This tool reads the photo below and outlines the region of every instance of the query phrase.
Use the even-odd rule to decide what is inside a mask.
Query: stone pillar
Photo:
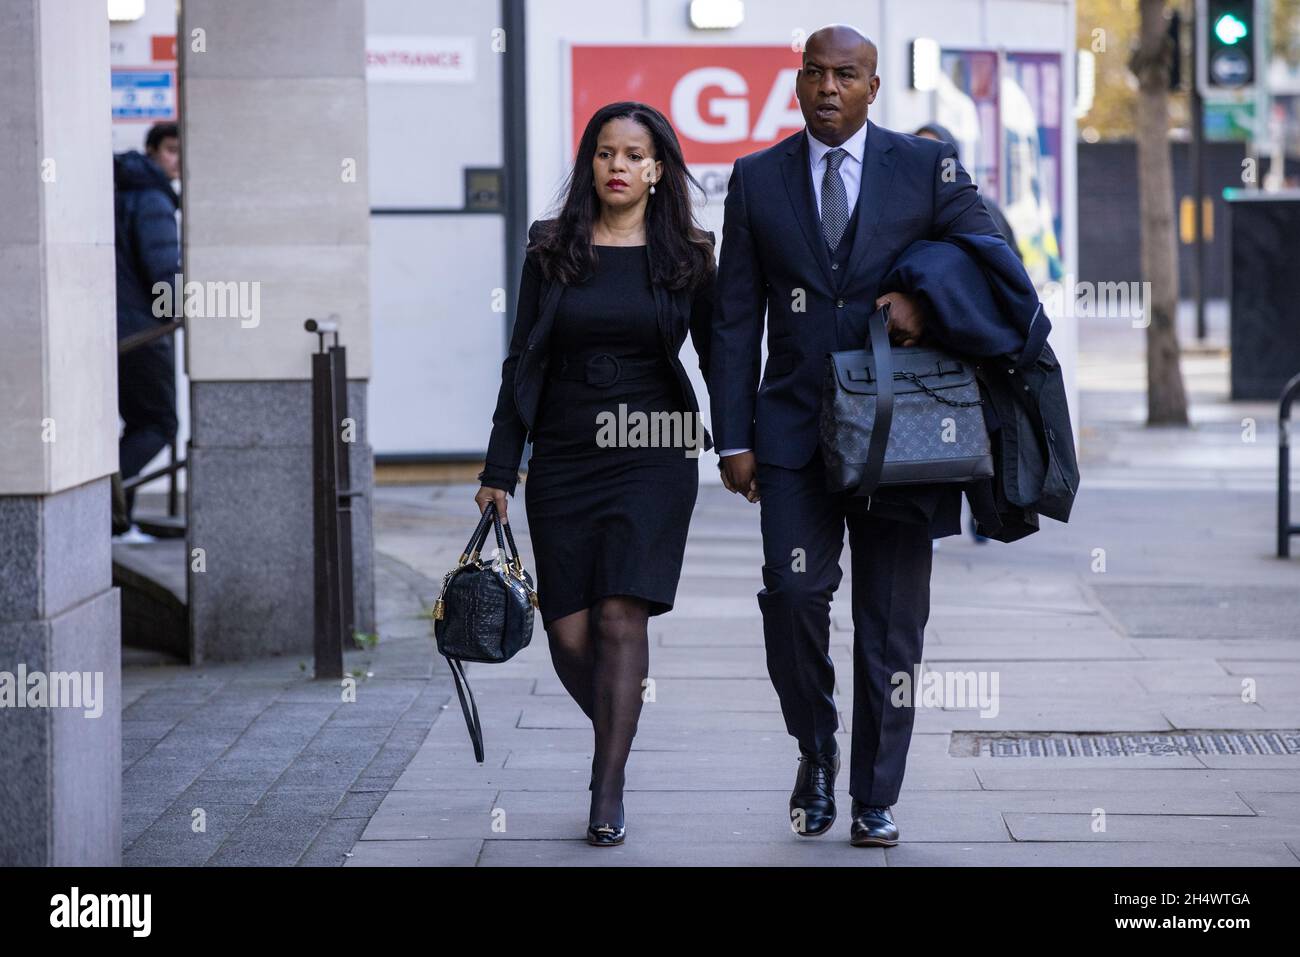
[[[365,21],[363,0],[185,0],[177,43],[181,72],[185,281],[209,291],[232,288],[245,296],[238,314],[190,316],[187,321],[187,371],[191,380],[188,519],[190,553],[202,548],[202,570],[191,560],[188,583],[194,661],[227,660],[277,653],[310,656],[312,647],[313,597],[310,359],[317,340],[302,329],[305,318],[338,314],[341,343],[348,348],[349,412],[358,429],[351,449],[352,485],[366,495],[354,500],[354,557],[357,628],[374,630],[373,547],[370,501],[373,469],[365,422],[370,359]]]
[[[117,469],[115,273],[110,118],[109,27],[102,5],[89,17],[81,0],[8,0],[0,39],[0,339],[0,562],[0,865],[115,866],[121,863],[121,738],[120,605],[111,581],[109,476]],[[59,698],[33,708],[42,681],[70,687],[58,674],[87,674],[100,690],[97,718]]]

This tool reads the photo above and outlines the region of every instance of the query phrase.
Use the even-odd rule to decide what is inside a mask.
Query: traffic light
[[[1198,81],[1203,96],[1247,91],[1255,85],[1257,73],[1257,45],[1256,0],[1197,0]]]

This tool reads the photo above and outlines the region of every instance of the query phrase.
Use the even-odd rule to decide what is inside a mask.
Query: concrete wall
[[[309,358],[317,342],[302,329],[305,318],[338,315],[341,342],[348,350],[350,410],[359,432],[352,450],[352,486],[367,494],[373,477],[365,406],[370,367],[368,165],[363,0],[186,0],[178,47],[182,71],[185,219],[183,254],[186,281],[207,284],[244,283],[260,292],[260,312],[254,319],[236,314],[188,319],[187,366],[191,381],[189,546],[203,549],[204,569],[189,568],[189,590],[194,660],[239,658],[276,653],[311,653],[313,609]],[[373,631],[373,550],[368,496],[354,501],[354,562],[358,628]]]
[[[108,475],[117,469],[116,364],[114,241],[109,120],[108,19],[86,15],[80,0],[9,0],[0,37],[0,310],[0,592],[0,672],[98,672],[104,692],[100,717],[60,708],[0,708],[0,865],[114,865],[120,863],[121,766],[119,604],[111,582]]]
[[[19,147],[0,151],[0,179],[7,194],[0,222],[0,287],[6,291],[3,313],[7,337],[0,352],[0,405],[7,413],[0,421],[0,493],[44,494],[69,488],[117,471],[114,233],[108,109],[107,22],[74,14],[74,0],[38,4],[22,0],[6,7],[13,11],[0,35],[0,117],[4,143]]]
[[[310,340],[301,327],[305,317],[339,313],[341,341],[349,348],[349,376],[370,378],[368,187],[362,3],[358,0],[188,0],[183,11],[185,37],[181,42],[184,129],[185,263],[187,279],[261,282],[261,321],[245,328],[239,318],[208,318],[190,323],[186,365],[192,381],[302,380],[310,376]],[[195,52],[189,36],[196,29],[206,33],[207,52]],[[341,174],[345,160],[357,163],[358,179],[346,182]]]
[[[369,145],[372,162],[371,203],[377,210],[398,208],[423,211],[417,215],[374,215],[371,219],[375,375],[371,384],[372,442],[379,453],[481,453],[487,441],[481,412],[495,401],[506,328],[504,313],[493,310],[493,290],[504,287],[502,216],[463,212],[465,168],[502,166],[501,54],[493,52],[491,31],[500,24],[498,2],[430,3],[420,0],[366,0],[366,35],[379,38],[471,37],[475,64],[472,82],[368,83]]]

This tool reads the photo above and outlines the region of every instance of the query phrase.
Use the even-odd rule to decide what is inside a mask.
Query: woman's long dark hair
[[[591,244],[593,228],[599,213],[599,201],[595,188],[592,164],[600,132],[611,119],[628,118],[644,127],[652,139],[655,160],[663,162],[663,173],[656,183],[656,192],[649,197],[644,220],[652,282],[673,290],[693,290],[710,279],[716,267],[710,237],[695,221],[689,186],[704,192],[685,164],[679,142],[671,124],[659,111],[641,102],[625,101],[605,105],[592,116],[583,132],[572,170],[560,192],[562,203],[557,200],[558,212],[534,244],[545,278],[571,285],[590,277],[595,255]]]

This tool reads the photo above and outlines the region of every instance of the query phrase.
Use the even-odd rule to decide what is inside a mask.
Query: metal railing
[[[312,428],[313,520],[315,616],[314,627],[315,677],[333,679],[342,677],[344,640],[353,635],[355,623],[351,500],[364,494],[351,489],[348,429],[356,430],[348,416],[346,362],[346,349],[339,344],[337,317],[322,320],[306,319],[305,329],[318,336],[318,351],[312,355]],[[332,335],[333,343],[327,349],[325,336]]]
[[[1290,519],[1290,455],[1289,434],[1292,404],[1300,394],[1300,374],[1296,374],[1285,386],[1280,402],[1279,415],[1278,517],[1277,528],[1277,553],[1279,558],[1290,558],[1290,537],[1300,534],[1300,525],[1292,525]]]

